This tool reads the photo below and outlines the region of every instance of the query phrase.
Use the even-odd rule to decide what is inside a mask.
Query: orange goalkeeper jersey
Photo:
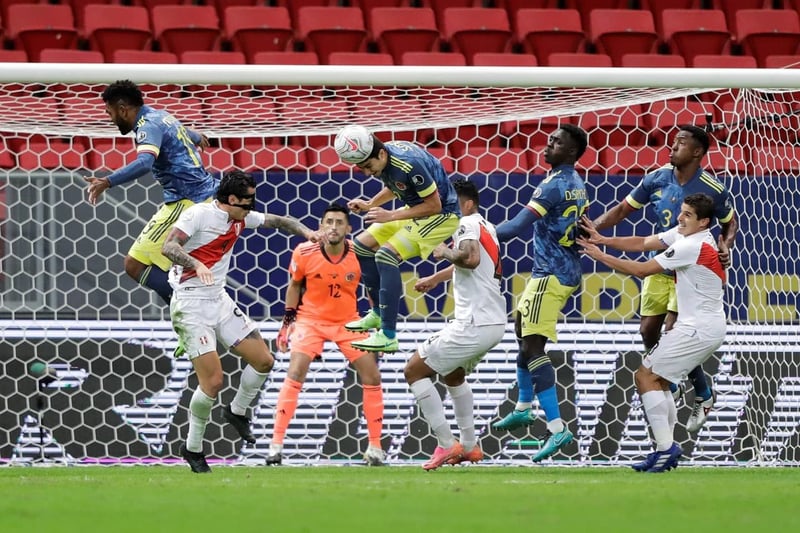
[[[298,245],[294,250],[289,270],[292,279],[297,282],[304,281],[305,288],[298,311],[298,319],[305,319],[328,324],[342,324],[358,318],[357,303],[357,292],[361,275],[360,266],[352,247],[351,241],[346,240],[342,256],[332,259],[327,255],[322,244],[308,242]]]

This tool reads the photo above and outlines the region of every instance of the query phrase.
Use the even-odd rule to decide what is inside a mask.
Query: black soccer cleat
[[[280,451],[276,453],[268,453],[265,462],[266,466],[280,466],[282,463],[282,455]]]
[[[231,409],[230,405],[228,405],[223,408],[223,418],[230,424],[231,424],[238,433],[242,439],[251,444],[255,443],[256,439],[251,430],[250,425],[250,419],[245,416],[234,414]]]
[[[194,473],[211,473],[211,470],[206,460],[204,453],[200,452],[192,452],[188,450],[184,443],[180,449],[180,453],[183,459],[187,462]]]

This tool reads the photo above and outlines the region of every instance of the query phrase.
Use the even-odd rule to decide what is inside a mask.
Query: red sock
[[[272,444],[283,444],[284,438],[289,424],[295,413],[299,394],[302,387],[302,383],[286,378],[284,381],[278,397],[275,413],[274,430],[272,440]]]
[[[383,401],[382,389],[380,385],[373,386],[363,385],[363,409],[367,424],[369,443],[370,446],[381,448],[381,439],[383,415],[384,406]]]

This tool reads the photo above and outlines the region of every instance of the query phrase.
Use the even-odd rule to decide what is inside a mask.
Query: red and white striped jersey
[[[675,271],[677,301],[678,305],[678,323],[688,325],[700,331],[709,331],[718,327],[725,327],[726,317],[723,305],[724,288],[726,281],[725,271],[720,261],[718,249],[713,236],[708,229],[685,237],[679,233],[677,226],[667,231],[659,233],[658,237],[669,248],[654,258],[662,267]]]
[[[197,278],[195,270],[172,264],[169,275],[169,282],[175,291],[181,291],[181,296],[203,298],[215,296],[224,291],[225,281],[229,268],[232,251],[235,242],[244,228],[255,228],[263,225],[265,218],[264,213],[250,212],[244,220],[231,220],[226,212],[218,207],[219,203],[215,202],[196,204],[185,211],[173,226],[185,233],[190,237],[183,247],[186,252],[210,269],[214,278],[214,285],[206,286]]]
[[[500,288],[500,280],[502,273],[498,242],[494,226],[483,218],[479,213],[461,217],[458,228],[453,237],[455,250],[463,240],[474,240],[480,243],[480,263],[474,270],[456,266],[453,275],[453,291],[455,303],[455,320],[471,321],[475,325],[502,324],[507,322],[506,302]]]

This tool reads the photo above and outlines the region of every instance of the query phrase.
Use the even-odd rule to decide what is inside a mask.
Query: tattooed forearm
[[[197,267],[198,262],[184,250],[183,245],[187,242],[189,237],[185,233],[180,230],[173,228],[166,240],[162,248],[162,254],[173,262],[174,264],[193,269]]]
[[[296,219],[286,216],[280,216],[265,214],[265,221],[262,227],[269,228],[276,228],[296,235],[305,236],[309,235],[312,231],[307,227]]]

